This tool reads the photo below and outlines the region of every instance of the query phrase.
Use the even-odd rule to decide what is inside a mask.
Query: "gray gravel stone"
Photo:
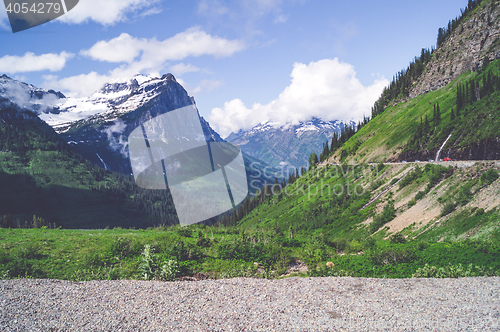
[[[0,331],[7,331],[500,331],[500,277],[487,278],[433,279],[298,278],[272,280],[240,278],[221,280],[208,280],[196,282],[112,281],[74,282],[54,280],[0,280]]]

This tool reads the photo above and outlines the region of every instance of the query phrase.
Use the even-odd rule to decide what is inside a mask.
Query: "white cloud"
[[[170,67],[170,71],[175,75],[179,75],[179,76],[185,73],[193,72],[197,72],[201,70],[197,67],[193,65],[189,64],[180,63]]]
[[[279,23],[286,23],[288,19],[289,18],[285,15],[281,14],[282,15],[278,15],[274,20],[274,23],[278,24]]]
[[[161,0],[108,0],[104,1],[100,0],[82,0],[71,10],[66,14],[57,19],[58,22],[62,22],[70,24],[80,24],[92,21],[107,26],[111,26],[119,22],[127,21],[130,16],[143,18],[150,15],[154,15],[163,12],[160,6]],[[11,30],[6,12],[0,9],[0,29]]]
[[[43,76],[44,81],[43,85],[44,87],[56,90],[62,90],[69,97],[84,97],[89,96],[100,88],[112,78],[106,75],[101,75],[95,72],[91,72],[88,74],[83,74],[60,79],[56,76],[51,75]]]
[[[227,137],[231,132],[235,132],[241,129],[247,130],[262,122],[271,121],[283,124],[295,124],[301,121],[308,120],[314,116],[326,120],[357,120],[370,115],[372,105],[377,100],[384,88],[389,82],[384,79],[375,80],[371,86],[364,87],[356,77],[356,73],[352,65],[341,62],[336,58],[312,62],[308,65],[300,63],[295,63],[291,76],[292,80],[290,85],[274,100],[266,105],[256,103],[249,109],[239,98],[226,102],[222,108],[214,108],[209,117],[210,122],[223,137]]]
[[[157,38],[147,39],[138,39],[123,32],[119,37],[106,41],[100,41],[89,49],[82,51],[82,54],[95,60],[111,62],[122,62],[131,63],[141,54],[140,61],[151,66],[163,63],[168,60],[180,60],[191,56],[198,57],[204,55],[211,55],[217,57],[224,57],[229,56],[241,50],[245,47],[243,42],[238,40],[229,40],[215,36],[212,36],[203,31],[198,27],[193,27],[172,37],[162,41],[155,40]]]
[[[144,39],[138,39],[133,37],[126,33],[122,33],[119,37],[114,38],[109,41],[100,41],[93,45],[90,49],[81,51],[80,53],[95,60],[118,63],[124,62],[131,63],[139,56],[143,48],[147,45],[148,41]]]
[[[36,55],[30,52],[26,52],[23,56],[14,56],[6,55],[0,58],[0,72],[8,73],[11,74],[49,70],[53,72],[62,70],[66,63],[66,61],[74,56],[73,54],[65,52],[59,54],[47,53],[49,54]]]
[[[83,0],[78,2],[78,5],[58,20],[66,23],[81,24],[89,21],[93,21],[103,25],[113,25],[119,22],[125,21],[128,19],[128,15],[131,14],[138,16],[143,16],[155,14],[162,11],[157,7],[162,0],[108,0],[104,1],[100,0]]]
[[[216,80],[201,80],[198,86],[192,90],[188,90],[190,94],[195,95],[199,94],[201,92],[209,92],[217,89],[224,84],[220,81]]]
[[[125,33],[113,39],[106,41],[99,41],[87,50],[83,50],[79,53],[94,60],[122,64],[110,71],[105,75],[101,75],[94,72],[61,79],[50,77],[46,78],[44,85],[59,89],[70,96],[81,97],[88,96],[97,90],[105,83],[112,79],[119,79],[130,78],[139,73],[149,76],[158,76],[168,65],[167,61],[179,61],[191,56],[198,57],[205,55],[211,55],[217,57],[231,56],[245,47],[244,43],[238,40],[229,40],[207,34],[198,27],[194,27],[162,41],[155,39],[144,39],[136,38]],[[190,64],[179,63],[169,68],[177,70],[177,74],[195,71],[200,69]],[[208,89],[215,84],[203,83],[200,89]]]

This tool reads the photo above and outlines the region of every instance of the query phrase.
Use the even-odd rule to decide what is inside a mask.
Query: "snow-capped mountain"
[[[39,115],[45,112],[53,111],[53,105],[58,103],[66,97],[62,93],[38,88],[33,86],[13,79],[4,74],[5,75],[0,76],[0,109],[13,109],[32,112]]]
[[[288,124],[283,125],[278,122],[273,122],[269,121],[258,125],[247,131],[240,130],[238,133],[233,133],[226,138],[226,140],[239,145],[244,152],[253,157],[261,160],[274,167],[285,165],[299,168],[303,166],[307,166],[309,157],[312,152],[321,153],[324,143],[331,138],[335,132],[340,132],[344,125],[352,126],[355,122],[331,121],[326,121],[316,118],[312,118],[311,120],[302,122],[296,125]]]
[[[149,120],[167,112],[193,104],[194,100],[176,80],[172,74],[166,74],[159,78],[151,78],[140,75],[128,80],[114,81],[107,83],[98,91],[89,97],[80,99],[68,98],[56,105],[58,112],[52,112],[41,114],[41,118],[52,126],[79,153],[88,159],[111,170],[127,173],[131,172],[130,163],[128,159],[128,136],[134,129]],[[202,125],[207,141],[222,141],[222,139],[200,115]]]
[[[186,91],[176,80],[172,74],[166,74],[159,78],[154,78],[138,75],[130,79],[112,81],[106,84],[98,91],[87,98],[67,98],[59,92],[41,89],[12,79],[4,75],[0,77],[0,121],[5,117],[17,116],[21,118],[43,120],[55,129],[58,134],[77,152],[87,159],[106,169],[131,174],[131,167],[128,155],[128,136],[138,126],[160,115],[195,103],[194,98],[190,97]],[[272,172],[268,172],[268,176],[262,176],[263,172],[257,169],[268,166],[259,161],[260,165],[256,165],[252,168],[248,165],[258,161],[244,153],[247,170],[250,176],[261,184],[270,179],[274,179]],[[219,134],[213,130],[205,119],[199,116],[206,141],[223,141]]]

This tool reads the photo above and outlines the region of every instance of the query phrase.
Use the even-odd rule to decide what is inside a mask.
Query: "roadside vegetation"
[[[27,223],[31,228],[17,228],[11,224],[11,216],[0,217],[0,278],[52,278],[78,281],[112,279],[178,280],[183,277],[214,278],[248,277],[265,278],[280,278],[290,273],[290,267],[300,261],[307,265],[309,271],[295,272],[291,276],[346,276],[388,278],[406,278],[414,276],[447,276],[500,275],[500,229],[498,225],[500,214],[496,209],[469,208],[451,212],[436,226],[429,226],[421,230],[410,227],[403,232],[389,234],[384,226],[402,211],[393,205],[399,196],[415,187],[425,187],[416,196],[426,197],[453,176],[453,169],[431,164],[408,171],[407,175],[382,164],[314,167],[297,178],[290,185],[259,193],[241,213],[246,212],[237,218],[232,216],[222,218],[216,226],[194,225],[186,227],[177,226],[142,229],[111,229],[87,230],[49,229],[42,218],[35,216]],[[453,202],[457,209],[467,204],[479,190],[496,184],[498,170],[492,169],[477,173],[476,178],[461,184],[438,202],[445,210],[447,202]],[[393,186],[391,190],[367,207],[367,203],[388,186]],[[402,177],[398,185],[394,184]]]

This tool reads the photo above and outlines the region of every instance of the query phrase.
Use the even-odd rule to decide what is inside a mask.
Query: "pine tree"
[[[441,122],[441,111],[439,109],[439,103],[436,104],[438,105],[434,105],[434,120],[433,118],[434,127],[438,127]]]
[[[488,72],[487,83],[487,92],[489,93],[493,93],[494,91],[492,80],[492,79],[491,75],[492,76],[491,72]]]
[[[274,195],[280,191],[280,187],[278,179],[275,176],[275,181],[274,181],[271,194]]]
[[[469,98],[469,91],[468,84],[466,81],[465,83],[462,87],[462,91],[463,105],[464,106],[468,105],[470,101]]]
[[[476,95],[476,89],[475,82],[472,78],[470,83],[471,87],[470,90],[471,96],[471,104],[475,102],[477,100]]]
[[[430,125],[428,120],[428,116],[426,114],[424,124],[424,133],[426,138],[429,133],[430,129]]]
[[[461,84],[460,83],[457,87],[457,98],[456,102],[457,106],[457,111],[461,109],[462,109],[463,105],[463,101],[462,90]]]
[[[438,126],[441,122],[441,111],[439,109],[439,103],[437,103],[436,112],[438,124]]]
[[[434,104],[433,119],[433,123],[435,128],[437,124],[436,123],[437,116],[436,109],[436,105]]]

